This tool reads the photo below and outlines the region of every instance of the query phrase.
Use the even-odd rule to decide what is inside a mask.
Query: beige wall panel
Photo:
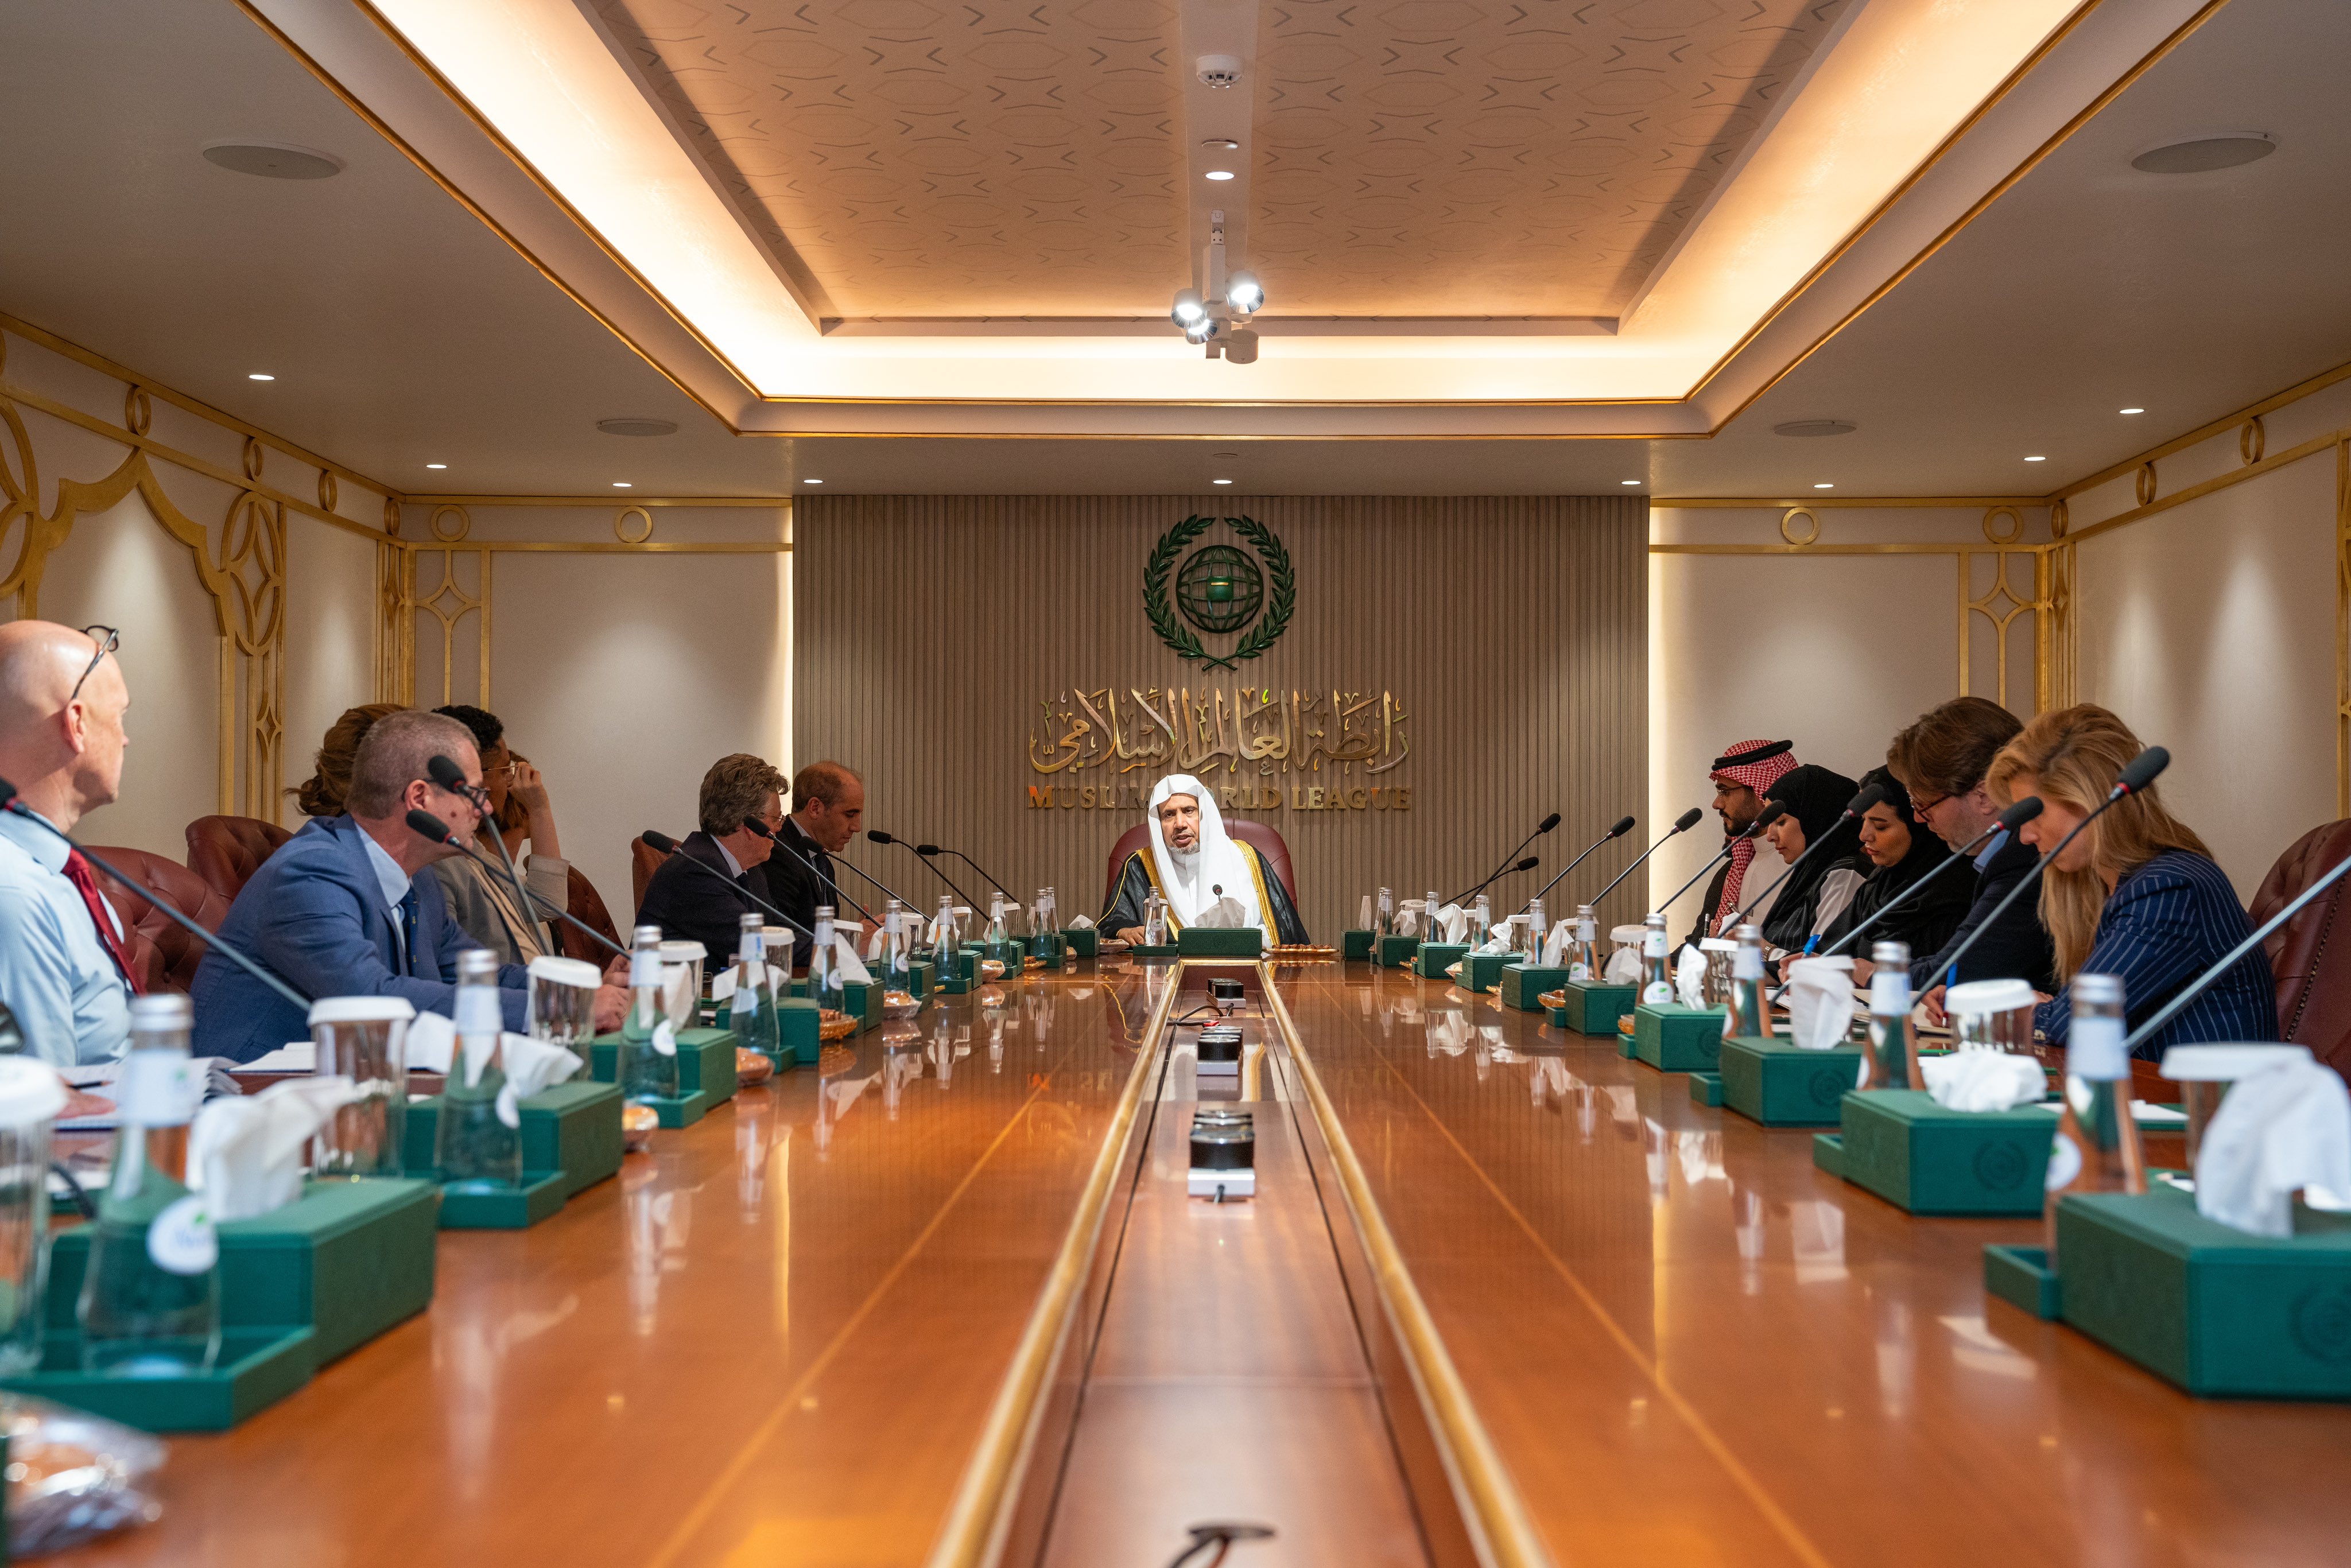
[[[803,761],[834,757],[865,772],[871,825],[967,850],[1025,898],[1044,883],[1059,888],[1065,915],[1099,910],[1108,850],[1138,811],[1029,809],[1027,786],[1057,782],[1031,770],[1027,749],[1046,700],[1070,690],[1171,685],[1393,691],[1409,714],[1410,758],[1376,781],[1411,787],[1409,811],[1253,812],[1279,828],[1292,849],[1309,930],[1326,942],[1354,922],[1359,896],[1383,882],[1407,896],[1473,882],[1552,809],[1566,820],[1539,848],[1552,869],[1642,798],[1646,772],[1644,506],[1638,498],[841,497],[799,500],[795,516],[794,755]],[[1188,667],[1158,642],[1141,603],[1144,565],[1161,534],[1196,510],[1251,516],[1274,529],[1295,559],[1296,617],[1274,649],[1234,673]],[[913,898],[934,902],[940,885],[907,852],[863,844],[852,857]],[[1552,907],[1596,890],[1626,857],[1612,845],[1552,895]],[[1086,783],[1114,778],[1114,764],[1078,775]],[[1519,899],[1538,884],[1530,876],[1505,885]],[[1154,766],[1124,777],[1146,784],[1165,769]],[[978,877],[954,877],[978,896]]]
[[[285,712],[284,778],[287,788],[297,787],[312,775],[314,754],[325,732],[345,709],[375,699],[376,542],[298,516],[289,519],[287,535],[288,594],[284,688]],[[288,827],[298,827],[304,820],[290,798],[281,802],[278,817]]]
[[[2081,695],[2115,709],[2147,743],[2167,745],[2176,757],[2160,787],[2174,810],[2206,840],[2242,895],[2249,897],[2278,853],[2304,831],[2335,816],[2334,465],[2324,453],[2079,544]]]
[[[627,841],[647,827],[683,836],[695,827],[698,783],[710,761],[738,749],[780,759],[784,748],[782,556],[599,556],[510,552],[497,556],[493,573],[493,706],[507,726],[510,744],[547,771],[566,854],[596,883],[616,923],[625,925],[633,915]]]
[[[1797,758],[1855,777],[1881,762],[1893,732],[1958,691],[1957,568],[1954,557],[1931,555],[1809,556],[1708,556],[1660,554],[1651,558],[1652,779],[1643,831],[1654,833],[1689,806],[1710,807],[1708,765],[1725,745],[1745,738],[1792,739]],[[1709,812],[1708,821],[1659,852],[1651,862],[1650,900],[1667,897],[1721,848],[1719,826]],[[1602,915],[1610,921],[1632,921],[1640,915],[1620,891]],[[1688,909],[1676,904],[1677,931],[1691,917]]]
[[[106,623],[123,631],[120,657],[132,695],[127,727],[131,737],[120,799],[88,818],[78,834],[92,843],[131,846],[184,861],[186,822],[216,811],[220,758],[220,643],[212,600],[199,582],[189,550],[164,533],[141,497],[134,493],[106,513],[81,517],[66,541],[48,557],[39,603],[41,618],[71,625]]]

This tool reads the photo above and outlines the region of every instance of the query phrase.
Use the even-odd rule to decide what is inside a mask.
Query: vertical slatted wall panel
[[[1059,888],[1065,915],[1098,909],[1111,843],[1139,817],[1133,811],[1029,809],[1027,786],[1049,782],[1027,760],[1047,700],[1066,690],[1216,684],[1394,691],[1409,715],[1412,756],[1380,781],[1411,786],[1409,811],[1260,812],[1290,842],[1309,929],[1323,941],[1354,921],[1359,895],[1383,882],[1407,896],[1472,882],[1551,809],[1565,821],[1536,848],[1553,870],[1621,813],[1640,810],[1646,790],[1646,509],[1639,497],[823,497],[796,502],[794,758],[842,759],[868,779],[868,825],[965,849],[1025,897],[1042,883]],[[1236,674],[1189,669],[1157,640],[1142,608],[1142,580],[1147,557],[1164,530],[1196,510],[1252,517],[1272,528],[1294,558],[1298,586],[1295,617],[1276,647]],[[940,888],[909,852],[861,843],[851,858],[927,904]],[[1597,891],[1635,851],[1620,842],[1595,855],[1551,897],[1552,915]],[[1621,891],[1604,915],[1633,917],[1639,894]],[[1539,885],[1531,875],[1505,883],[1498,907]],[[1114,764],[1077,776],[1085,783],[1113,779]]]

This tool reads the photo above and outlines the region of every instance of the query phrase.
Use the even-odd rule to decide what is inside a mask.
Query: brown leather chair
[[[93,867],[97,882],[127,926],[133,969],[146,991],[189,991],[206,946],[169,919],[143,894]],[[186,868],[164,857],[132,848],[94,846],[92,851],[169,901],[173,907],[208,930],[217,930],[232,902]]]
[[[568,913],[617,944],[625,947],[595,886],[575,865],[569,872],[567,900]],[[613,955],[568,923],[559,925],[563,956],[590,962],[601,969]]]
[[[256,819],[233,816],[208,816],[193,821],[185,829],[189,870],[219,894],[224,903],[233,902],[244,885],[269,856],[293,835],[289,830]]]
[[[654,872],[669,858],[668,853],[652,849],[640,838],[632,838],[630,842],[633,899],[632,914],[634,908],[641,908],[645,891]]]
[[[1290,856],[1281,834],[1269,824],[1244,819],[1228,817],[1225,821],[1226,832],[1234,840],[1249,844],[1258,851],[1267,868],[1278,878],[1294,907],[1298,898]],[[1126,861],[1134,852],[1149,852],[1149,828],[1147,822],[1128,830],[1114,844],[1108,863],[1105,893],[1100,908],[1107,910],[1117,895],[1120,879]]]
[[[2265,945],[2275,981],[2281,1039],[2307,1046],[2316,1059],[2351,1078],[2351,928],[2338,935],[2334,927],[2345,922],[2346,883],[2340,881],[2266,940]],[[2288,848],[2271,869],[2252,904],[2251,914],[2256,925],[2265,922],[2351,852],[2351,821],[2337,821],[2314,829]]]

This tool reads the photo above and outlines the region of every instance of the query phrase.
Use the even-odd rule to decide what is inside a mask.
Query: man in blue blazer
[[[458,852],[426,840],[405,824],[408,811],[420,809],[440,818],[461,841],[472,841],[481,815],[472,800],[443,789],[428,779],[428,763],[436,755],[447,756],[479,787],[480,767],[473,735],[455,718],[408,710],[383,717],[368,734],[356,755],[344,817],[314,820],[270,857],[240,891],[218,933],[308,997],[382,995],[404,998],[420,1011],[453,1014],[456,955],[474,945],[447,913],[438,878],[417,875],[428,863]],[[305,1014],[232,964],[208,950],[193,986],[195,1052],[245,1062],[309,1034]],[[519,1033],[525,1027],[527,970],[509,964],[499,970],[507,1029]],[[597,1028],[617,1027],[627,994],[607,985],[597,997]]]

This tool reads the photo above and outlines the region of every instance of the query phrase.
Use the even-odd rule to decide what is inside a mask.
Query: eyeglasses
[[[98,646],[93,657],[69,693],[68,702],[69,706],[77,697],[80,690],[106,656],[120,648],[120,629],[94,624],[81,629],[84,634],[91,637]]]
[[[1939,795],[1929,798],[1921,796],[1914,791],[1911,798],[1912,813],[1917,821],[1926,821],[1932,810],[1952,797],[1949,795]]]

